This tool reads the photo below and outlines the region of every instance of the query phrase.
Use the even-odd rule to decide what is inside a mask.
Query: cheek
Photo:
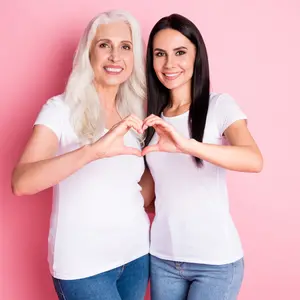
[[[162,60],[154,59],[153,63],[153,67],[155,72],[158,77],[160,72],[161,73],[163,67],[163,63]]]
[[[93,69],[96,69],[100,67],[98,66],[101,66],[105,60],[107,56],[107,53],[104,51],[100,51],[100,49],[95,49],[91,55],[91,59],[90,59]]]
[[[190,59],[184,59],[186,60],[182,60],[180,63],[181,68],[185,70],[186,75],[191,76],[193,75],[194,65],[194,61]]]
[[[131,72],[132,72],[134,65],[134,59],[133,54],[128,54],[130,55],[126,55],[124,58],[124,61],[126,65],[126,70],[130,71]]]
[[[182,59],[179,63],[181,67],[186,69],[187,70],[188,70],[193,67],[193,62],[189,59]]]

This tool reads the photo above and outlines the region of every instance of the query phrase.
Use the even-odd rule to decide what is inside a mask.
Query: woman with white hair
[[[13,173],[12,186],[14,194],[21,196],[33,194],[54,186],[53,205],[49,235],[49,252],[48,259],[55,286],[59,299],[78,300],[115,300],[119,299],[140,300],[144,298],[149,276],[149,220],[144,208],[144,202],[141,190],[141,178],[144,172],[144,161],[141,155],[142,121],[144,117],[145,81],[143,54],[143,46],[140,29],[136,20],[127,12],[114,10],[99,15],[89,23],[81,39],[75,56],[73,68],[64,93],[50,99],[42,108],[35,122],[32,135]]]

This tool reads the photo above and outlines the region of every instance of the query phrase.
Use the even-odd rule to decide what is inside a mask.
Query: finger
[[[112,139],[116,138],[116,136],[125,135],[131,128],[136,129],[137,126],[131,121],[126,120],[128,121],[122,120],[124,121],[122,121],[114,126],[106,135],[107,136],[111,136]]]
[[[139,132],[142,133],[142,131],[143,121],[141,120],[136,116],[132,114],[133,115],[129,115],[126,119],[126,120],[133,121],[137,124],[140,129]]]
[[[163,119],[157,118],[159,119],[153,119],[148,121],[146,125],[150,127],[151,126],[157,126],[162,127],[162,128],[171,130],[171,125],[162,120]]]
[[[150,119],[154,117],[157,117],[157,115],[152,114],[150,115],[144,119],[144,123],[145,122]]]
[[[126,125],[128,130],[127,131],[132,128],[133,129],[138,132],[141,130],[141,129],[138,123],[135,121],[131,119],[128,119],[124,121],[125,127]]]
[[[151,121],[150,119],[148,126],[146,123],[143,127],[143,130],[145,130],[149,127],[153,127],[157,132],[161,132],[162,130],[165,131],[171,131],[167,129],[169,127],[167,127],[162,124],[161,124],[155,120]]]
[[[131,119],[132,117],[137,123],[138,121],[138,123],[142,128],[143,122],[141,119],[134,115],[131,115]]]
[[[153,117],[149,118],[143,122],[145,123],[143,124],[149,124],[149,122],[151,122],[155,120],[160,120],[164,122],[160,117],[156,116],[151,116]]]
[[[142,154],[140,150],[136,148],[132,147],[124,147],[123,152],[122,150],[122,154],[127,155],[132,155],[141,156]]]
[[[142,123],[137,119],[138,120],[134,119],[136,118],[130,117],[124,120],[125,123],[129,125],[137,131],[137,132],[142,133]]]
[[[159,117],[155,115],[150,115],[150,116],[145,119],[144,118],[143,124],[143,128],[145,124],[148,124],[146,123],[153,119],[158,118]]]
[[[146,155],[151,152],[155,152],[159,151],[159,148],[157,144],[155,145],[151,145],[146,147],[142,150],[142,154],[143,156]]]
[[[159,136],[163,134],[164,133],[168,132],[168,130],[167,130],[162,126],[158,125],[154,125],[151,127],[153,127],[155,131]]]
[[[149,127],[148,124],[150,122],[153,120],[157,119],[161,119],[157,116],[155,115],[151,115],[145,119],[143,123],[143,130],[145,130]]]

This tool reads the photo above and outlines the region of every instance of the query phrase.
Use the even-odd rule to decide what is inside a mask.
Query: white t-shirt
[[[203,168],[197,167],[192,156],[179,153],[152,152],[147,155],[146,159],[155,182],[156,204],[155,202],[156,214],[152,225],[150,253],[160,258],[176,261],[219,265],[233,262],[243,257],[243,252],[238,233],[230,215],[225,174],[225,169],[204,161]],[[236,121],[247,118],[232,98],[226,94],[211,94],[203,142],[213,144],[221,145],[225,143],[224,132],[226,128]],[[179,133],[189,139],[188,118],[189,111],[185,113],[174,117],[166,117],[162,114],[163,119],[174,126]],[[157,143],[157,134],[155,134],[149,144]]]
[[[149,253],[149,219],[144,210],[144,203],[139,182],[144,170],[144,158],[131,155],[122,155],[114,157],[96,160],[86,165],[54,187],[53,206],[50,225],[48,257],[51,274],[55,277],[61,279],[77,279],[95,275],[115,268]],[[42,124],[53,130],[59,140],[59,148],[57,156],[79,148],[78,139],[70,124],[69,117],[69,108],[64,102],[63,94],[50,99],[43,107],[37,118],[35,124]],[[139,143],[133,133],[129,132],[124,136],[124,145],[140,149]]]

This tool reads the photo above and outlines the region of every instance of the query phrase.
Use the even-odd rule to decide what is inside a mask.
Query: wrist
[[[97,154],[95,148],[93,144],[86,144],[88,145],[84,145],[81,149],[83,156],[84,161],[86,164],[91,162],[95,160],[100,158],[101,157],[97,157]]]
[[[190,139],[188,139],[186,145],[185,150],[184,148],[184,153],[187,154],[194,156],[195,156],[195,154],[196,150],[200,143],[194,139],[192,138]]]

